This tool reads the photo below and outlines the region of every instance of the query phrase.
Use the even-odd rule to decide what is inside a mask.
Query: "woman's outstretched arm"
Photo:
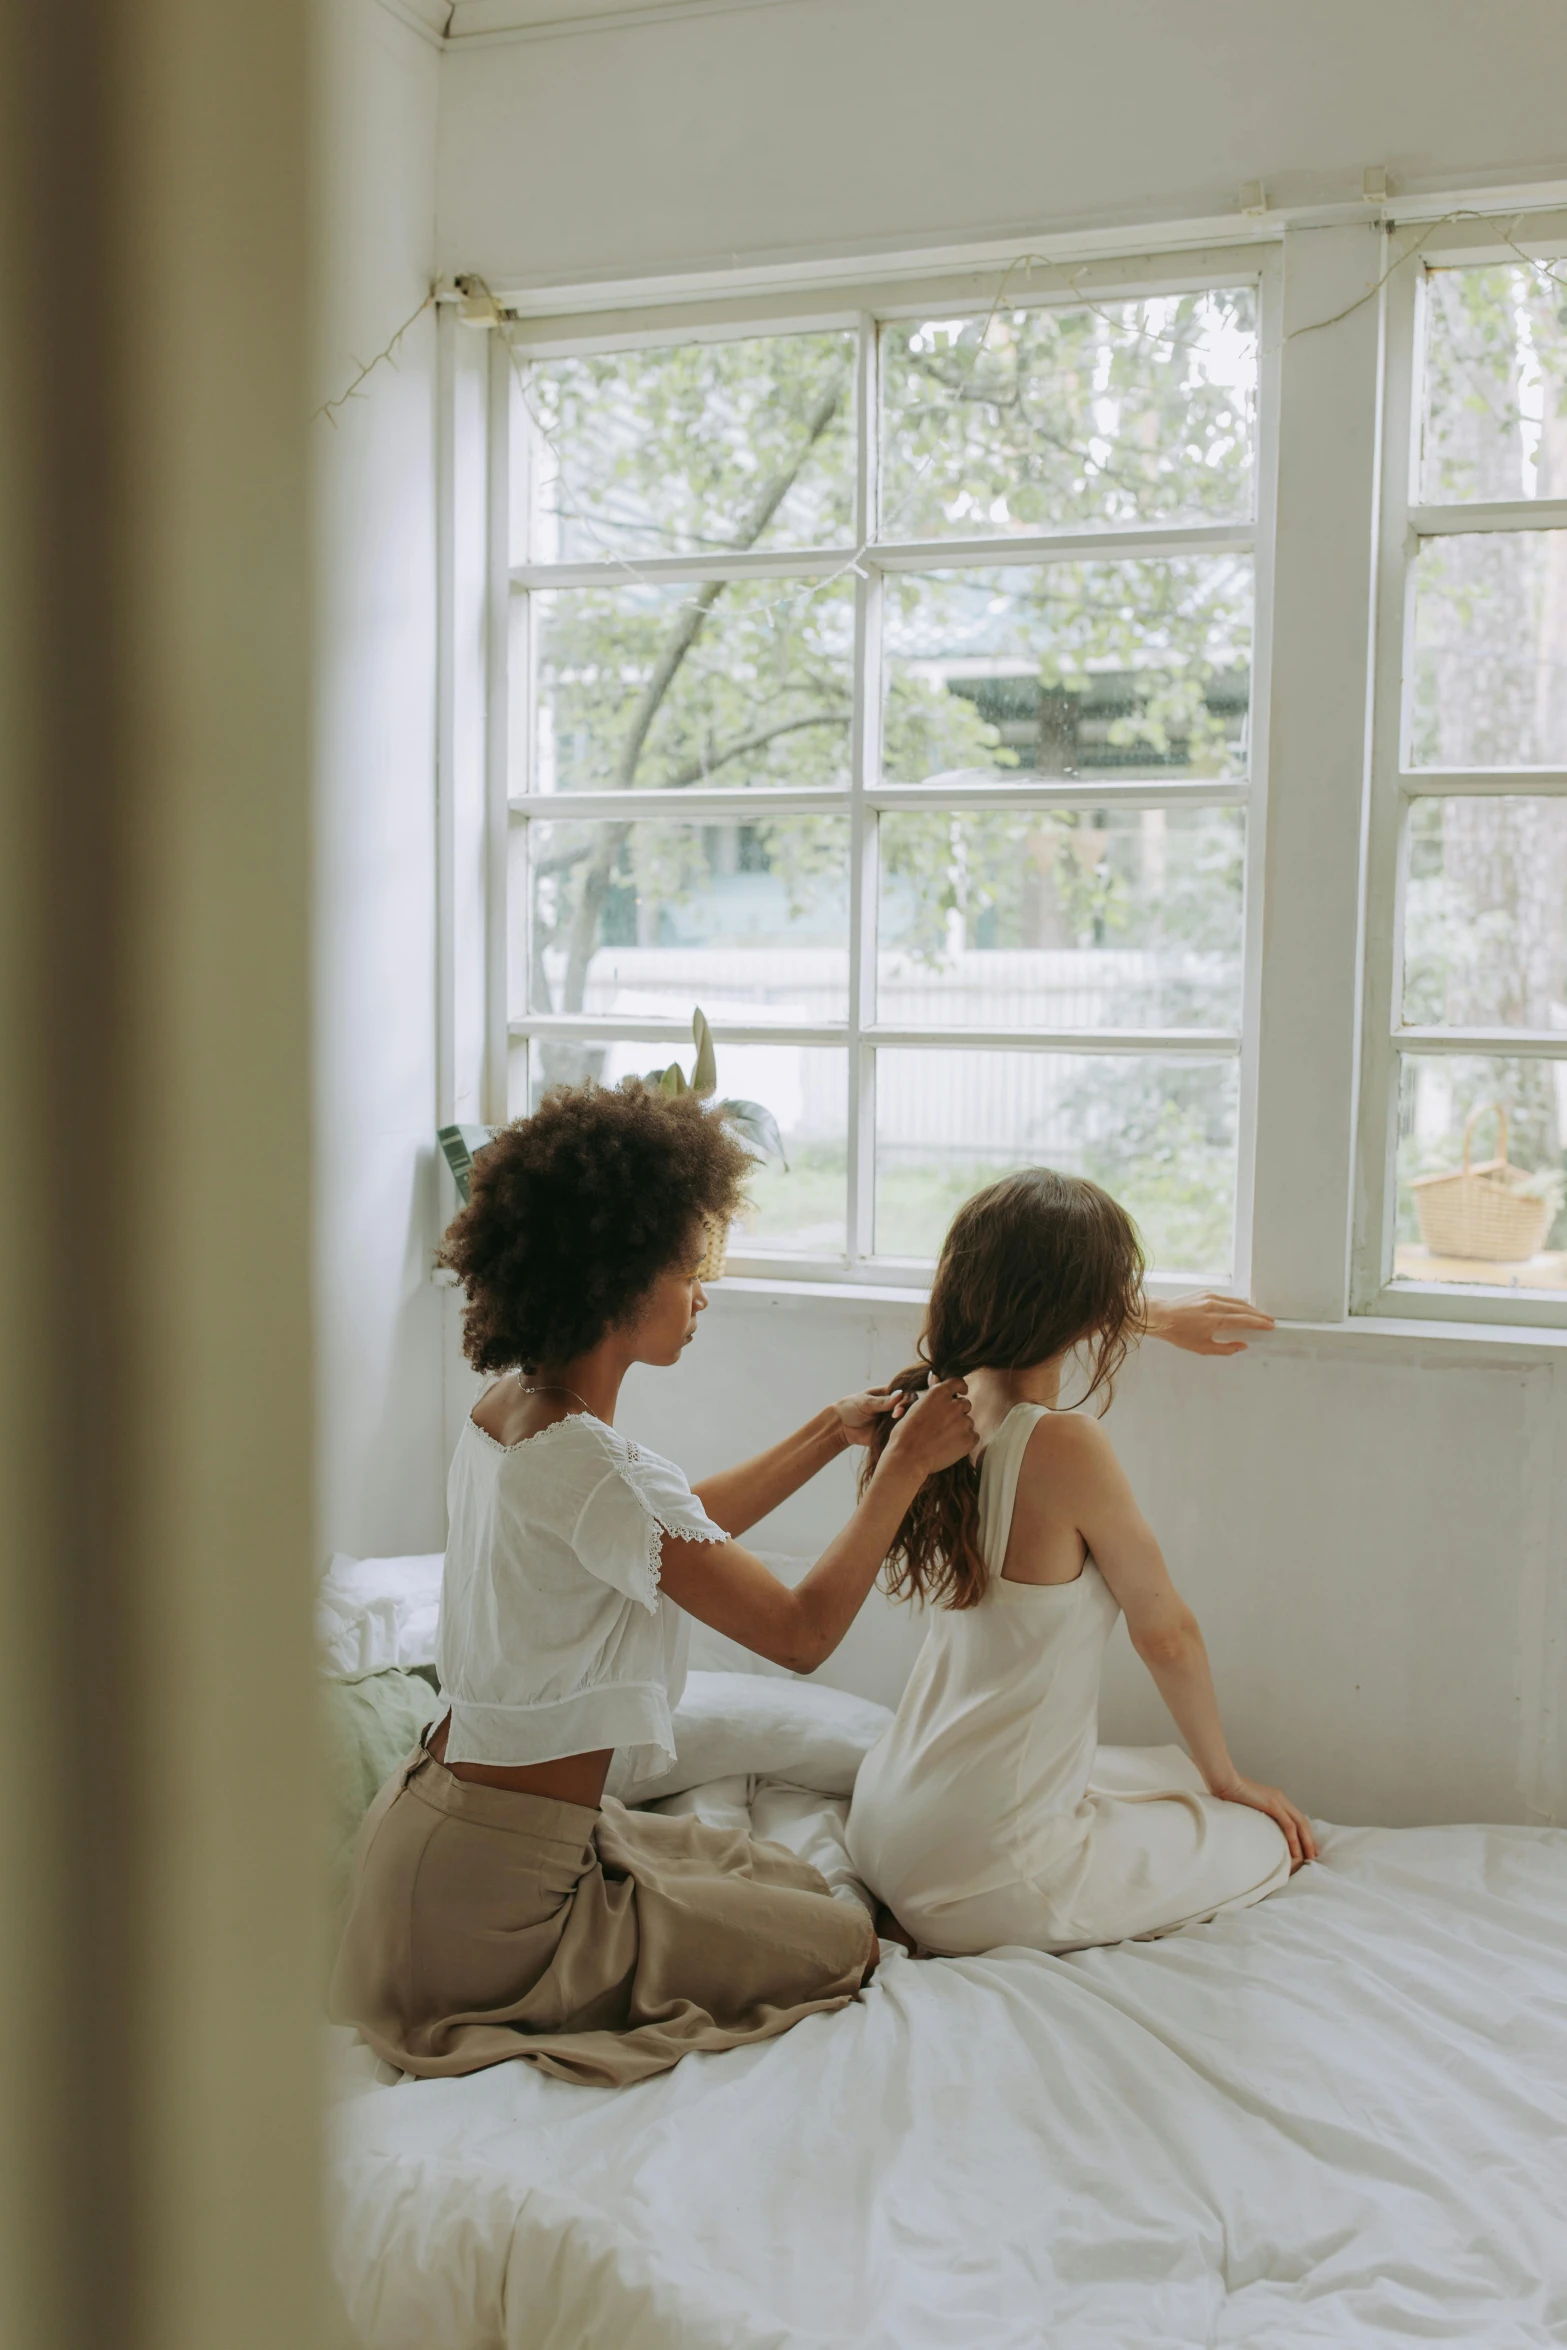
[[[1275,1327],[1274,1318],[1248,1301],[1212,1293],[1162,1303],[1148,1302],[1143,1323],[1147,1334],[1186,1351],[1212,1355],[1229,1355],[1246,1349],[1248,1333],[1269,1332]]]
[[[926,1476],[967,1454],[975,1439],[963,1382],[946,1380],[927,1392],[901,1418],[852,1517],[799,1584],[791,1588],[736,1542],[705,1543],[665,1538],[662,1549],[662,1587],[683,1610],[770,1660],[800,1673],[812,1671],[833,1652],[866,1598],[905,1513]]]
[[[1308,1819],[1279,1789],[1245,1778],[1230,1757],[1200,1626],[1173,1583],[1159,1547],[1107,1437],[1095,1422],[1064,1413],[1050,1425],[1050,1464],[1060,1508],[1070,1511],[1095,1563],[1123,1611],[1132,1643],[1158,1688],[1207,1786],[1214,1795],[1259,1809],[1275,1819],[1288,1840],[1293,1866],[1316,1857],[1317,1847]]]
[[[875,1418],[893,1408],[894,1396],[871,1390],[831,1404],[795,1433],[745,1463],[702,1479],[692,1488],[707,1513],[732,1536],[740,1535],[770,1513],[851,1444],[864,1444]]]

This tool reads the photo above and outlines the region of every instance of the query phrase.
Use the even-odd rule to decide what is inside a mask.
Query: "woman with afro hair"
[[[451,1468],[438,1664],[450,1711],[379,1795],[360,1834],[354,1896],[334,1978],[333,2007],[388,2062],[421,2077],[455,2076],[518,2057],[564,2079],[611,2086],[669,2068],[685,2053],[762,2039],[853,1998],[878,1953],[870,1918],[789,1852],[684,1818],[627,1809],[604,1793],[617,1754],[627,1793],[675,1760],[670,1718],[681,1691],[692,1616],[779,1665],[809,1672],[833,1652],[860,1608],[921,1485],[974,1444],[963,1382],[940,1380],[898,1416],[848,1523],[796,1588],[783,1584],[737,1539],[905,1399],[872,1392],[841,1399],[759,1457],[690,1486],[677,1466],[627,1440],[613,1425],[620,1386],[632,1364],[672,1366],[696,1334],[706,1230],[734,1213],[749,1160],[735,1139],[690,1096],[672,1098],[633,1081],[619,1089],[556,1090],[476,1158],[470,1203],[450,1227],[439,1259],[465,1285],[465,1352],[494,1381],[464,1424]]]

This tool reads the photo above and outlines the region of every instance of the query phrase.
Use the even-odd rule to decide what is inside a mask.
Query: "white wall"
[[[1275,203],[1330,203],[1360,196],[1362,167],[1383,164],[1401,189],[1563,173],[1561,91],[1567,78],[1567,11],[1547,0],[1180,0],[1094,0],[791,0],[787,3],[503,46],[457,46],[443,64],[439,216],[442,265],[506,284],[568,282],[821,253],[854,253],[1108,224],[1143,225],[1234,213],[1241,183],[1261,179]]]
[[[435,314],[428,309],[352,401],[316,424],[319,685],[316,745],[318,1316],[320,1431],[320,1549],[367,1553],[434,1547],[443,1539],[440,1302],[426,1275],[434,1222],[436,1070],[436,615]],[[328,0],[323,10],[318,397],[338,396],[428,293],[433,267],[437,52],[373,0]]]
[[[1563,1467],[1567,1462],[1567,1365],[1481,1344],[1282,1330],[1234,1359],[1199,1359],[1150,1341],[1128,1367],[1106,1423],[1176,1575],[1204,1626],[1232,1748],[1243,1769],[1281,1782],[1316,1815],[1356,1823],[1567,1816],[1567,1744],[1560,1739],[1560,1680],[1567,1649]],[[908,1307],[769,1297],[717,1287],[698,1341],[673,1371],[633,1373],[621,1417],[629,1433],[679,1458],[693,1475],[747,1456],[839,1394],[912,1362],[919,1315]],[[920,1636],[917,1617],[876,1597],[822,1677],[894,1702]],[[814,1556],[853,1507],[852,1471],[842,1460],[748,1538],[758,1547]],[[1101,1729],[1108,1742],[1162,1741],[1173,1735],[1160,1699],[1120,1631],[1112,1647]]]

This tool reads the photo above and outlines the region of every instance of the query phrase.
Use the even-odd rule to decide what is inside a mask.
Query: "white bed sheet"
[[[1264,1904],[1163,1940],[1055,1958],[1017,1951],[916,1964],[893,1951],[861,2002],[758,2047],[687,2059],[670,2074],[618,2091],[587,2090],[509,2064],[460,2081],[374,2086],[360,2064],[336,2116],[335,2265],[355,2329],[371,2350],[1044,2350],[1459,2343],[1499,2350],[1567,2343],[1567,1833],[1517,1828],[1324,1831],[1322,1861]],[[842,1807],[795,1803],[773,1812],[826,1852]]]

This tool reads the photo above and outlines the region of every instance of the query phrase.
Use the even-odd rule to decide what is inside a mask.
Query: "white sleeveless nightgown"
[[[1008,1943],[1055,1952],[1159,1934],[1260,1899],[1289,1877],[1289,1849],[1278,1824],[1261,1812],[1212,1797],[1181,1747],[1101,1748],[1096,1741],[1103,1654],[1120,1609],[1091,1559],[1068,1584],[1034,1585],[1002,1578],[1022,1456],[1044,1407],[1021,1403],[1009,1414],[980,1457],[980,1543],[990,1582],[976,1607],[936,1612],[893,1722],[860,1768],[846,1829],[855,1870],[921,1943],[938,1954],[973,1954]]]

